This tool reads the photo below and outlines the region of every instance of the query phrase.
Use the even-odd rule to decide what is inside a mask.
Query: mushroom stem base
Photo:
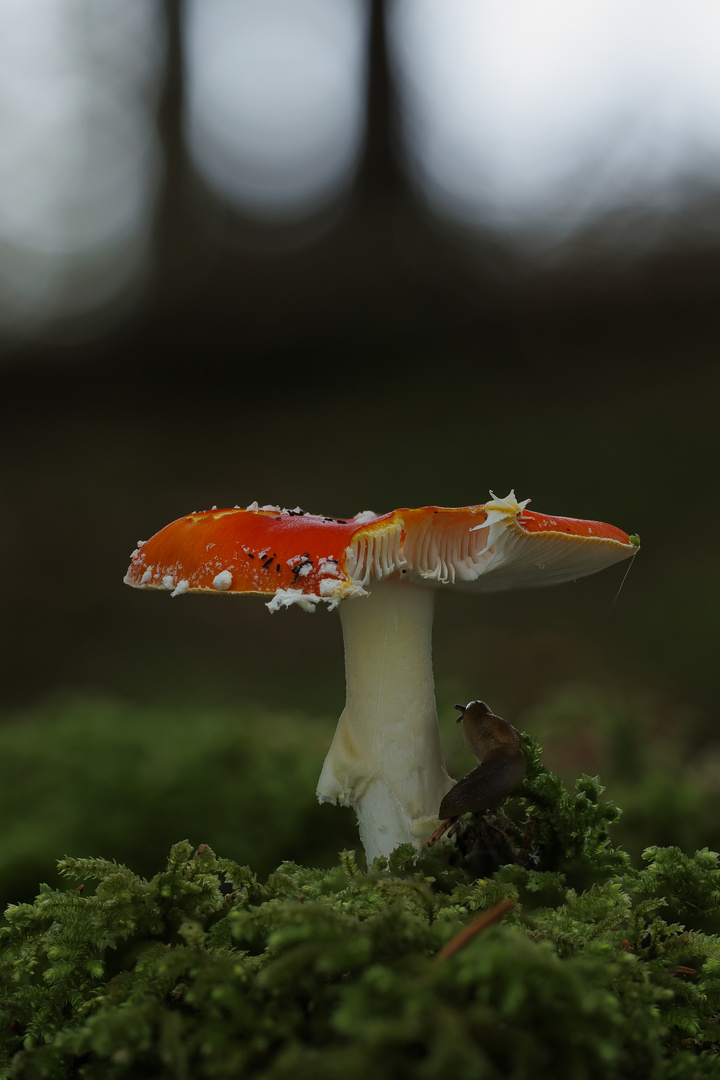
[[[445,770],[439,736],[432,670],[431,639],[434,599],[432,590],[401,581],[378,584],[367,599],[347,600],[340,609],[344,635],[348,699],[321,774],[317,792],[319,799],[353,807],[357,814],[361,838],[369,863],[379,855],[387,855],[400,844],[411,843],[419,850],[437,826],[440,801],[453,782]]]

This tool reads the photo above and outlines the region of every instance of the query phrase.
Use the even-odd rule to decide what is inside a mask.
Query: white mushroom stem
[[[443,796],[453,783],[445,770],[439,736],[432,669],[431,636],[435,593],[430,588],[392,580],[376,584],[368,598],[347,600],[340,607],[344,638],[347,686],[347,701],[322,770],[317,791],[319,800],[354,807],[368,862],[404,843],[412,843],[418,850],[438,824],[437,812]]]

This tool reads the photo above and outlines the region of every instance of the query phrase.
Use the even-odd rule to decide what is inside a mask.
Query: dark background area
[[[397,137],[397,97],[383,31],[383,5],[372,5],[366,137],[352,191],[312,222],[259,223],[215,201],[189,160],[182,129],[184,88],[179,10],[167,4],[167,52],[157,115],[165,168],[150,253],[132,303],[119,316],[111,309],[6,335],[0,372],[3,664],[2,714],[18,719],[29,706],[78,690],[133,702],[231,707],[251,703],[333,717],[344,701],[339,621],[323,612],[269,615],[261,601],[140,594],[121,583],[134,544],[189,510],[260,501],[334,515],[429,504],[462,505],[514,490],[537,510],[606,520],[642,537],[642,549],[618,595],[626,566],[545,593],[441,596],[436,623],[436,676],[441,706],[481,696],[518,723],[573,684],[616,699],[652,701],[652,728],[689,731],[700,746],[715,738],[719,575],[716,562],[719,248],[684,244],[684,213],[694,224],[715,217],[720,196],[705,191],[674,218],[659,244],[635,243],[637,219],[609,213],[577,232],[558,259],[524,259],[494,235],[460,230],[432,213],[407,176]],[[582,706],[562,739],[578,742],[577,760],[597,772]]]

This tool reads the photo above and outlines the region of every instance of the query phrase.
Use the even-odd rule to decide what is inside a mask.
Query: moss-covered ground
[[[720,865],[712,851],[653,845],[635,860],[617,842],[619,812],[592,776],[567,785],[547,768],[534,740],[525,737],[530,768],[521,788],[491,820],[466,818],[457,844],[445,840],[418,860],[405,848],[367,870],[358,855],[329,856],[335,823],[351,817],[329,807],[309,809],[302,791],[325,732],[305,727],[308,752],[266,757],[267,778],[257,774],[259,743],[247,737],[234,756],[221,752],[222,717],[207,717],[190,748],[179,738],[173,751],[161,722],[139,751],[139,728],[122,727],[122,707],[67,705],[51,728],[71,743],[93,721],[118,731],[114,775],[125,775],[125,819],[104,823],[104,858],[80,856],[82,825],[103,829],[102,817],[121,797],[92,749],[71,768],[71,788],[92,777],[82,813],[66,795],[52,807],[38,784],[34,827],[29,821],[2,869],[13,897],[0,934],[0,1076],[32,1078],[338,1077],[570,1078],[687,1080],[720,1075]],[[40,856],[40,817],[47,815],[47,847],[72,837],[57,878],[34,895],[18,896],[20,839]],[[176,844],[161,857],[155,848],[182,819],[178,796],[183,789],[194,820],[193,841]],[[218,828],[216,799],[228,797],[223,770],[227,758],[236,773],[248,772],[227,806],[227,833]],[[15,769],[21,769],[22,739],[48,720],[38,715],[15,725]],[[269,858],[284,847],[308,853],[305,860],[258,868],[257,851]],[[462,935],[485,912],[487,924],[465,942]],[[268,716],[265,723],[294,729],[291,719]],[[166,819],[151,814],[166,801],[173,806]],[[147,813],[147,843],[136,833]],[[124,849],[118,838],[130,826]]]

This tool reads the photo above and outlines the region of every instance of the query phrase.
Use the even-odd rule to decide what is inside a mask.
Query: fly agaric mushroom
[[[431,633],[436,586],[454,586],[492,590],[557,583],[588,575],[636,553],[638,540],[607,524],[533,513],[511,493],[507,498],[461,508],[429,507],[397,510],[380,516],[366,512],[350,520],[322,517],[271,506],[223,509],[190,514],[165,527],[135,550],[125,581],[130,586],[169,590],[174,597],[186,592],[267,595],[270,612],[295,604],[310,612],[320,603],[340,610],[344,637],[347,689],[346,705],[319,778],[318,799],[354,807],[368,862],[408,841],[419,849],[437,826],[440,801],[454,783],[445,770],[439,738],[431,657]]]

